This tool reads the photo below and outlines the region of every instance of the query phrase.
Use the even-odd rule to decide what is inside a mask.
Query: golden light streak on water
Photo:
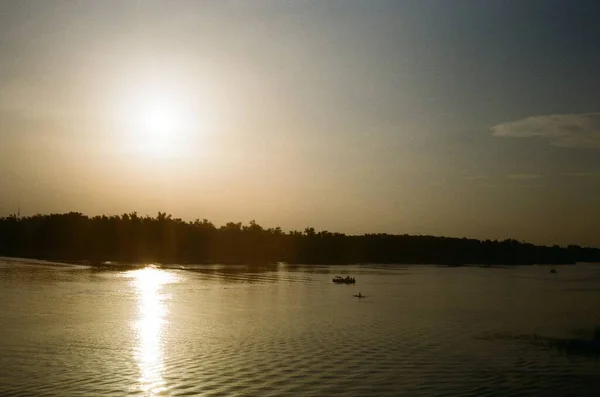
[[[165,391],[165,382],[162,377],[164,368],[163,355],[163,333],[168,314],[168,309],[165,303],[166,297],[162,290],[164,285],[175,281],[176,277],[172,273],[152,267],[132,271],[128,274],[132,279],[132,284],[136,289],[138,309],[138,317],[134,324],[137,338],[135,353],[135,358],[138,364],[140,372],[139,387],[142,391],[144,396],[156,396]]]

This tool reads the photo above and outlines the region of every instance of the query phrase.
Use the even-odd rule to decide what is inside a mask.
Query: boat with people
[[[352,296],[358,298],[360,299],[365,298],[366,298],[366,296],[361,294],[360,292],[357,294]]]
[[[333,283],[352,284],[355,284],[356,281],[354,277],[347,276],[345,277],[339,276],[335,276],[332,280]]]

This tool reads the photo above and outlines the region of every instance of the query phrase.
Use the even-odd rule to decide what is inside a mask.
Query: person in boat
[[[362,298],[363,296],[360,291],[359,294],[357,296],[358,298]]]

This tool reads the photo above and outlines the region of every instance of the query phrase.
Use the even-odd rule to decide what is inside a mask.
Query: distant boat
[[[550,271],[550,273],[557,273],[557,270],[554,268],[553,267]]]
[[[354,277],[346,276],[348,277],[335,276],[337,277],[332,278],[332,282],[335,283],[351,284],[355,284],[356,281]]]
[[[366,296],[361,294],[360,292],[359,294],[352,295],[354,296],[352,297],[356,297],[360,299],[365,298],[366,298]]]

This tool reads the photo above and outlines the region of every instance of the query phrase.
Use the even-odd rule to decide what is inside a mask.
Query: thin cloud
[[[538,137],[547,140],[551,145],[560,147],[571,148],[591,148],[600,149],[600,113],[591,113],[587,114],[535,116],[521,120],[499,124],[492,127],[492,134],[497,137],[521,138],[534,137]]]
[[[575,172],[573,173],[569,172],[565,172],[567,173],[562,173],[558,174],[559,176],[572,177],[589,177],[596,176],[597,174],[590,172]]]
[[[522,180],[527,180],[538,179],[542,176],[538,174],[530,174],[523,173],[519,174],[511,174],[506,176],[511,179]]]
[[[468,180],[485,180],[490,179],[486,176],[468,176],[463,178],[463,179]]]

